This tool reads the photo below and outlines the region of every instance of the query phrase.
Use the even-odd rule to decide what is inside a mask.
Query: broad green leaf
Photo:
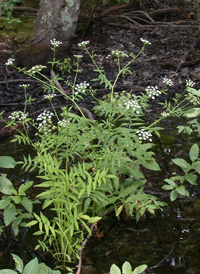
[[[12,196],[12,200],[15,204],[19,204],[21,201],[21,197],[19,196]]]
[[[191,109],[190,109],[184,112],[185,116],[188,118],[194,118],[199,116],[200,114],[200,108],[193,108]]]
[[[16,274],[18,273],[13,270],[9,269],[2,269],[1,271],[0,269],[0,274]]]
[[[185,177],[185,178],[190,184],[195,185],[196,185],[196,180],[197,178],[195,174],[187,174]]]
[[[10,205],[6,207],[3,214],[4,216],[4,221],[6,226],[8,226],[15,218],[16,213],[16,209],[14,204],[10,204]]]
[[[39,264],[37,258],[35,258],[29,262],[24,268],[23,274],[39,274]]]
[[[186,191],[185,186],[181,185],[182,186],[178,186],[176,189],[177,192],[181,195],[185,196],[186,195]]]
[[[23,260],[22,262],[21,258],[14,254],[12,254],[13,259],[15,262],[15,266],[17,270],[21,273],[22,273],[23,269]]]
[[[11,195],[13,192],[14,188],[11,181],[8,178],[7,180],[6,174],[2,174],[0,177],[0,192],[7,195]]]
[[[122,272],[123,274],[127,274],[131,273],[132,269],[132,267],[130,263],[126,261],[125,261],[122,267]]]
[[[4,200],[0,200],[0,209],[5,209],[10,203],[10,199],[2,199]]]
[[[195,95],[196,96],[200,97],[200,89],[198,90],[195,89],[191,87],[187,87],[187,91]]]
[[[176,199],[178,196],[178,192],[175,190],[173,190],[170,195],[170,200],[172,201],[176,200]]]
[[[52,274],[52,270],[50,269],[48,269],[50,268],[43,263],[40,263],[39,265],[38,274],[45,274],[49,273],[47,274]]]
[[[20,185],[19,190],[18,188],[18,193],[21,195],[25,194],[26,190],[30,188],[33,184],[33,181],[28,181],[27,183]]]
[[[12,157],[8,156],[0,156],[0,168],[14,168],[17,163],[16,162]]]
[[[192,169],[195,169],[198,174],[200,174],[200,161],[197,161],[192,164]]]
[[[145,159],[141,161],[141,163],[145,168],[149,169],[149,170],[160,171],[160,168],[158,164],[152,159],[153,160]]]
[[[177,159],[172,159],[173,162],[177,165],[183,169],[184,172],[185,170],[185,172],[190,169],[190,166],[184,159],[180,158],[175,158]]]
[[[141,265],[135,268],[133,272],[133,274],[139,274],[143,272],[148,266],[146,264],[142,264],[144,265]]]
[[[32,213],[33,208],[33,204],[31,200],[30,200],[26,197],[22,197],[21,203],[24,207],[29,213]]]
[[[176,186],[176,183],[171,179],[165,179],[164,181],[168,183],[170,185],[174,187]]]
[[[121,272],[118,266],[114,264],[113,264],[110,269],[110,274],[121,274]]]
[[[199,156],[199,148],[197,144],[193,144],[191,148],[190,147],[189,155],[192,162],[196,160]]]

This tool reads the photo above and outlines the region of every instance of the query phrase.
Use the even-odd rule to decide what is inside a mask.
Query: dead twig
[[[75,267],[77,267],[77,271],[76,274],[80,274],[82,265],[82,256],[83,250],[91,236],[92,236],[92,232],[95,231],[93,230],[97,228],[97,225],[99,221],[98,221],[94,223],[90,226],[90,229],[91,233],[88,234],[81,246],[82,246],[81,250],[79,252],[79,261],[77,266]],[[100,217],[104,217],[105,216],[114,210],[115,209],[111,209],[107,210],[100,215]]]
[[[91,120],[94,121],[93,115],[92,114],[87,108],[80,106],[78,106],[74,105],[73,107],[76,111],[80,111],[84,114]],[[51,72],[52,79],[54,79],[56,87],[64,93],[66,93],[57,79],[56,76],[55,72],[52,69]]]

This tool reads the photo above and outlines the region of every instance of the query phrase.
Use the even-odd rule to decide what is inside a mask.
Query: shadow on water
[[[133,215],[132,219],[118,221],[115,217],[111,216],[98,224],[98,228],[84,250],[82,274],[105,274],[109,272],[110,266],[114,263],[121,267],[124,261],[128,261],[135,267],[143,263],[147,264],[149,268],[147,273],[164,274],[200,274],[200,194],[197,189],[191,188],[191,196],[188,200],[183,198],[171,204],[162,211],[157,211],[155,216],[148,214],[143,215],[137,224]],[[182,139],[171,129],[175,126],[171,124],[165,124],[165,130],[162,134],[162,143],[158,139],[158,144],[155,149],[155,153],[159,156],[157,160],[161,166],[162,172],[155,174],[151,172],[148,175],[148,180],[152,181],[150,184],[153,190],[161,189],[163,184],[163,180],[166,176],[177,172],[170,159],[177,157],[182,157],[188,160],[188,151],[194,141],[192,138]],[[10,253],[14,253],[20,256],[26,263],[35,256],[34,248],[35,240],[31,235],[30,231],[26,230],[23,235],[20,235],[20,241],[13,240],[12,235],[1,234],[0,243],[0,269],[7,267],[14,267]],[[0,155],[8,155],[14,157],[17,161],[25,151],[22,145],[17,147],[13,144],[6,142],[1,144],[1,148]],[[26,174],[23,170],[18,168],[9,172],[9,178],[17,185],[28,180],[33,180],[30,174]],[[44,261],[52,267],[52,263],[48,259]],[[0,225],[2,223],[0,218]]]

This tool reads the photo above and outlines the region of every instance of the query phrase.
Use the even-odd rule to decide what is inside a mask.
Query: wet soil
[[[113,80],[117,72],[117,68],[116,64],[106,57],[110,54],[113,49],[123,50],[127,54],[133,53],[136,55],[141,50],[142,44],[140,38],[146,39],[152,44],[146,46],[144,53],[131,65],[131,71],[132,75],[127,75],[117,83],[116,91],[120,91],[124,90],[128,92],[137,93],[141,92],[149,85],[160,85],[164,76],[166,76],[174,81],[174,86],[169,91],[168,95],[173,96],[175,92],[181,92],[184,88],[185,84],[185,80],[190,78],[196,82],[196,88],[199,88],[200,74],[200,57],[199,26],[194,8],[184,1],[168,2],[166,6],[165,1],[148,1],[142,5],[142,11],[140,8],[129,10],[118,10],[99,21],[97,19],[94,25],[87,29],[83,38],[90,41],[89,49],[97,54],[96,60],[100,67],[104,69],[108,78]],[[24,90],[18,86],[23,83],[31,84],[28,90],[28,96],[31,96],[36,101],[28,105],[28,111],[32,113],[40,111],[45,108],[49,107],[47,101],[43,100],[44,90],[40,83],[26,76],[21,73],[17,73],[15,69],[5,66],[5,63],[9,57],[14,57],[16,52],[17,48],[7,40],[1,42],[0,47],[1,51],[0,72],[0,111],[4,110],[9,113],[15,110],[22,110],[24,106]],[[82,72],[77,81],[89,81],[96,76],[93,71],[94,67],[85,52],[77,46],[77,42],[79,42],[83,33],[78,32],[75,38],[71,48],[66,54],[65,58],[69,57],[73,60],[73,54],[85,54],[81,64],[81,68]],[[147,20],[141,23],[141,11],[147,15],[155,11],[163,11],[152,17],[153,22]],[[105,93],[104,87],[95,82],[91,82],[92,87],[98,90],[99,96]],[[67,103],[61,96],[56,98],[55,104],[59,107]],[[73,80],[73,72],[71,76],[67,74],[63,75],[63,80]],[[70,89],[64,84],[62,85],[65,90]],[[178,11],[175,12],[168,10],[176,8]],[[91,100],[88,97],[84,103]],[[50,77],[48,70],[45,74]],[[128,16],[132,21],[126,20]],[[135,20],[135,24],[131,22]]]

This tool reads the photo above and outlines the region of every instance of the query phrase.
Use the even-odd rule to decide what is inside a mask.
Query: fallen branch
[[[155,10],[147,14],[152,18],[156,18],[154,17],[158,16],[165,14],[164,15],[171,13],[169,14],[174,13],[180,13],[180,9],[176,7],[172,8],[166,8]]]
[[[13,7],[13,10],[16,11],[27,11],[37,13],[39,9],[28,7],[25,6],[21,7]]]
[[[130,8],[133,4],[135,1],[136,0],[130,0],[130,2],[129,3],[121,4],[122,3],[117,4],[114,6],[110,8],[109,8],[103,12],[103,13],[96,17],[94,18],[96,19],[104,17],[111,13],[116,11],[119,10],[127,8]]]
[[[80,106],[75,106],[74,104],[73,108],[77,111],[82,111],[86,116],[87,117],[91,120],[94,121],[93,115],[92,114],[87,108]],[[55,72],[52,69],[51,72],[52,79],[54,79],[56,87],[61,91],[63,92],[61,93],[66,93],[57,79],[56,76]]]

